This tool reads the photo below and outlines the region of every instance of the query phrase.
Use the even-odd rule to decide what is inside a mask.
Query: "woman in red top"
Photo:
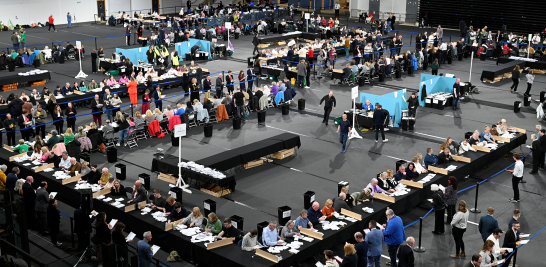
[[[331,29],[334,25],[334,21],[331,17],[329,21],[328,20],[329,26]]]
[[[49,27],[48,32],[50,32],[52,26],[54,28],[52,29],[56,32],[57,32],[54,25],[54,19],[52,14],[51,14],[48,20],[49,24]]]
[[[322,19],[321,23],[323,27],[326,27],[327,24],[325,18],[322,18]]]
[[[135,81],[134,77],[131,77],[130,81],[127,85],[128,87],[128,91],[130,98],[131,104],[134,106],[132,107],[136,107],[137,99],[137,87],[138,83]]]
[[[330,199],[328,199],[325,204],[325,205],[322,210],[322,214],[327,217],[325,218],[328,219],[332,217],[335,211],[333,207],[333,201]]]
[[[149,90],[146,90],[143,96],[142,97],[142,101],[141,114],[145,114],[147,110],[150,110],[150,101]]]
[[[309,63],[312,64],[313,64],[314,52],[312,45],[308,51],[307,55]]]
[[[512,50],[509,48],[507,44],[505,44],[503,48],[503,53],[504,55],[508,55]]]

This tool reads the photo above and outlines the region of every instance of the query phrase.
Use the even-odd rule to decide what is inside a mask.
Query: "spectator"
[[[54,246],[59,246],[63,244],[59,242],[58,241],[57,236],[59,232],[60,220],[60,213],[58,209],[57,208],[57,200],[53,199],[49,199],[49,204],[47,210],[47,220],[50,231],[51,242],[52,242]]]
[[[451,222],[452,230],[452,234],[455,242],[456,248],[456,254],[452,255],[449,257],[458,259],[461,257],[465,257],[465,250],[464,243],[462,238],[467,227],[468,217],[469,213],[467,209],[466,203],[463,199],[459,203],[458,210]]]
[[[339,266],[336,260],[335,260],[333,251],[329,250],[325,250],[324,253],[326,261],[325,265],[323,266],[328,267],[339,267]]]
[[[6,190],[7,178],[5,173],[7,169],[7,166],[3,164],[4,165],[0,165],[0,191],[2,191]]]
[[[493,207],[489,207],[487,210],[487,215],[485,215],[480,218],[479,225],[479,231],[482,235],[482,239],[485,243],[485,241],[490,236],[494,229],[499,228],[498,223],[498,221],[493,217],[494,215],[494,211],[495,211]]]
[[[444,195],[437,184],[432,184],[431,187],[431,191],[433,192],[432,199],[431,203],[432,202],[435,212],[435,225],[434,230],[431,232],[436,235],[443,234],[445,230],[444,227],[444,220],[445,208]]]
[[[78,240],[78,244],[77,251],[81,251],[86,249],[89,246],[90,242],[91,224],[95,220],[95,216],[86,214],[85,215],[81,208],[74,210],[74,231],[77,235]]]
[[[354,237],[357,243],[354,247],[355,248],[358,259],[357,266],[360,267],[367,267],[367,262],[368,244],[369,243],[365,242],[364,238],[361,232],[354,233]]]
[[[370,231],[365,235],[365,240],[368,244],[368,250],[367,255],[368,267],[380,267],[380,259],[383,253],[382,246],[382,241],[384,237],[383,232],[377,228],[377,224],[375,220],[371,220],[368,226]]]
[[[413,237],[408,237],[406,240],[406,246],[400,246],[398,253],[398,261],[399,259],[398,266],[401,267],[415,267],[415,261],[413,251],[413,247],[415,243],[415,241]]]
[[[47,230],[47,215],[49,199],[49,194],[47,191],[47,186],[48,186],[47,182],[42,182],[40,186],[41,188],[40,189],[36,191],[36,197],[35,210],[37,213],[38,221],[38,225],[40,234],[44,235],[48,234]]]
[[[12,172],[7,175],[6,181],[7,189],[10,190],[13,194],[15,186],[15,185],[18,179],[18,175],[20,171],[18,167],[13,167],[12,170]]]
[[[358,261],[358,257],[356,253],[355,247],[351,244],[346,244],[344,247],[345,255],[343,259],[340,267],[357,267]]]
[[[458,198],[457,192],[458,184],[456,177],[452,176],[450,176],[448,180],[448,185],[446,189],[445,190],[444,199],[445,197],[445,202],[447,205],[447,222],[451,222],[452,219],[455,213],[455,205],[457,204]]]
[[[153,252],[149,244],[152,238],[152,235],[150,231],[144,232],[143,239],[143,240],[138,241],[137,246],[137,252],[139,260],[139,267],[153,267],[154,265],[152,261],[153,257]]]

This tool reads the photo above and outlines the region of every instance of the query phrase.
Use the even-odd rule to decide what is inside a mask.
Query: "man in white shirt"
[[[512,184],[514,193],[514,197],[511,199],[509,199],[510,202],[515,203],[520,202],[519,195],[519,183],[523,178],[523,162],[521,161],[521,157],[519,153],[515,153],[514,152],[513,157],[515,161],[515,165],[513,170],[506,170],[511,173],[512,173]]]
[[[500,228],[496,228],[493,232],[487,239],[487,240],[491,240],[494,244],[492,251],[491,251],[496,261],[502,259],[502,255],[506,253],[507,251],[504,249],[502,249],[501,250],[499,241],[503,234],[503,232]]]
[[[261,24],[263,28],[265,36],[266,35],[268,35],[268,31],[267,24],[264,19],[263,21],[262,19],[262,23]]]
[[[277,48],[275,47],[271,52],[271,53],[273,56],[277,56],[278,54]]]
[[[540,42],[540,37],[537,32],[532,38],[532,45],[535,50],[536,50]]]
[[[59,165],[59,169],[60,168],[68,169],[72,165],[70,161],[71,158],[69,157],[67,152],[63,150],[62,155]]]
[[[335,17],[338,18],[339,18],[340,5],[339,2],[336,2],[335,7],[334,5],[335,11]]]

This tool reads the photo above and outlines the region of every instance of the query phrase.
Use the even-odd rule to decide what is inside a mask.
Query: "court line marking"
[[[81,33],[75,32],[71,32],[63,30],[57,30],[60,31],[69,33],[82,35],[86,36],[95,37],[99,37],[97,36],[92,35]]]

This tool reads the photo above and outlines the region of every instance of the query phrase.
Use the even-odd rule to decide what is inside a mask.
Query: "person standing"
[[[93,73],[97,73],[97,53],[96,49],[93,49],[91,55],[92,72]]]
[[[368,263],[368,267],[380,267],[380,259],[383,252],[382,248],[383,232],[377,228],[377,224],[375,220],[371,220],[368,226],[370,231],[366,234],[365,238],[365,242],[368,243],[367,259]]]
[[[253,88],[253,83],[256,76],[254,73],[253,68],[249,68],[247,71],[247,77],[248,85],[248,89],[252,90]]]
[[[395,14],[393,14],[391,20],[391,30],[393,31],[395,30],[395,26],[394,26],[396,21],[396,17]]]
[[[155,101],[155,105],[161,112],[162,110],[162,95],[160,85],[158,85],[160,84],[156,85],[156,89],[153,94],[153,97]]]
[[[390,262],[392,267],[397,267],[397,253],[399,246],[403,243],[406,238],[403,223],[401,218],[395,215],[393,209],[387,209],[386,212],[387,220],[387,224],[382,225],[382,230],[384,237],[382,241],[388,245],[388,251],[391,262]]]
[[[453,86],[453,101],[452,106],[453,104],[453,110],[457,110],[458,109],[457,105],[459,100],[461,96],[460,91],[460,79],[458,78],[457,77],[456,82]]]
[[[222,75],[223,74],[219,74],[219,75],[216,80],[215,85],[216,83],[216,98],[221,99],[223,96],[223,89],[224,83]]]
[[[131,32],[130,27],[129,25],[126,29],[126,45],[128,46],[132,45],[130,44]]]
[[[535,76],[533,70],[531,70],[533,69],[529,70],[528,74],[526,74],[527,82],[527,89],[525,93],[524,92],[524,96],[530,96],[531,87],[532,87],[534,80]]]
[[[511,202],[514,203],[520,202],[519,195],[519,183],[523,178],[523,168],[524,168],[522,160],[521,162],[521,157],[519,153],[515,153],[513,154],[513,158],[515,161],[515,165],[513,170],[506,170],[511,173],[512,173],[512,184],[514,193],[514,197],[508,200]],[[544,128],[543,130],[540,131],[544,131]]]
[[[345,153],[348,136],[351,131],[351,122],[347,120],[347,116],[348,115],[344,114],[342,116],[342,120],[338,126],[338,129],[336,133],[340,133],[340,137],[339,140],[342,145],[342,152]]]
[[[403,94],[402,96],[405,101],[406,101],[408,105],[409,115],[410,116],[414,118],[416,117],[416,112],[417,108],[419,105],[419,101],[417,97],[416,98],[416,93],[412,93],[412,95],[407,99],[406,100]]]
[[[512,72],[512,78],[513,84],[510,88],[510,91],[517,92],[517,88],[520,81],[520,76],[521,74],[519,65],[516,65],[513,71]]]
[[[47,210],[47,220],[50,230],[50,234],[51,242],[52,242],[54,246],[59,246],[63,244],[59,242],[58,243],[57,235],[58,237],[60,222],[60,213],[58,209],[57,208],[57,200],[53,199],[49,199],[49,204]]]
[[[44,235],[48,234],[47,230],[47,215],[49,199],[49,194],[47,191],[47,182],[42,182],[40,186],[41,188],[40,189],[36,191],[36,197],[35,210],[37,214],[38,220],[37,224],[38,224],[40,234]]]
[[[23,193],[26,212],[27,218],[26,217],[28,227],[33,229],[36,225],[35,226],[36,219],[35,208],[36,198],[36,194],[33,187],[32,186],[33,181],[34,181],[32,176],[27,176],[26,181],[22,187]],[[5,175],[4,178],[5,180]]]
[[[52,14],[51,14],[48,19],[49,26],[48,31],[49,32],[50,32],[52,27],[54,28],[52,29],[56,32],[58,31],[55,28],[54,23],[54,19]]]
[[[150,231],[144,232],[143,239],[143,240],[138,241],[137,246],[137,252],[139,260],[139,267],[151,267],[154,265],[152,261],[153,257],[153,252],[149,244],[152,238],[152,235]]]
[[[399,267],[415,267],[415,260],[413,252],[413,247],[415,243],[415,239],[411,236],[406,239],[406,245],[404,246],[400,246],[397,257],[399,261],[398,264]]]
[[[234,94],[233,95],[236,112],[235,116],[240,118],[243,119],[245,115],[244,116],[245,110],[245,99],[244,90],[241,88],[239,88],[239,92],[237,92]]]
[[[137,88],[138,84],[136,80],[135,82],[135,78],[131,77],[130,81],[127,85],[128,89],[128,93],[130,97],[130,101],[133,107],[136,107],[137,105],[138,100],[137,93]]]
[[[13,49],[16,50],[17,50],[19,46],[19,42],[18,33],[15,31],[14,30],[12,37],[11,35],[11,40],[13,45]]]
[[[354,233],[354,237],[357,243],[354,247],[358,258],[357,267],[367,267],[368,242],[365,242],[364,237],[361,232]]]
[[[521,211],[519,209],[515,209],[513,212],[513,216],[509,222],[508,229],[511,229],[512,227],[513,222],[518,221],[521,216]]]
[[[433,205],[435,213],[435,226],[433,231],[432,232],[433,234],[438,235],[443,234],[445,230],[444,227],[444,215],[446,206],[444,202],[444,196],[441,190],[439,190],[439,186],[436,184],[432,184],[431,186],[431,190],[433,193],[432,199],[431,201]]]
[[[321,100],[319,104],[319,108],[321,106],[324,101],[325,103],[324,110],[324,114],[322,123],[326,123],[326,127],[328,124],[328,122],[330,113],[332,110],[333,108],[335,111],[336,104],[336,100],[334,96],[332,91],[330,91],[328,95],[324,96]]]
[[[376,104],[376,108],[374,109],[373,118],[376,131],[375,136],[375,140],[376,144],[378,141],[378,137],[380,131],[382,133],[381,134],[383,142],[388,142],[388,139],[385,139],[384,129],[385,115],[380,104]]]
[[[529,174],[534,174],[538,173],[538,169],[540,164],[540,144],[538,139],[537,141],[537,134],[532,134],[531,137],[532,143],[531,147],[533,162],[532,161],[533,166],[532,167],[532,171],[529,172]]]
[[[447,223],[451,222],[452,219],[455,213],[455,205],[457,204],[458,200],[457,190],[458,186],[458,182],[455,176],[450,176],[448,180],[448,186],[446,187],[444,197],[445,195],[445,201],[447,205]]]
[[[24,48],[25,47],[26,39],[26,31],[21,31],[20,36],[20,46]]]
[[[338,18],[339,18],[340,14],[339,16],[340,6],[339,1],[336,1],[336,3],[334,7],[335,9],[335,17]]]
[[[72,16],[71,17],[70,12],[67,12],[67,28],[71,28]]]
[[[537,127],[539,130],[538,134],[537,139],[539,142],[539,168],[540,170],[544,170],[545,157],[546,149],[546,138],[542,138],[546,133],[546,129],[540,129]]]
[[[452,234],[455,242],[456,250],[456,254],[453,254],[449,257],[458,259],[461,257],[465,257],[465,249],[463,239],[464,232],[466,231],[469,213],[467,209],[466,201],[461,200],[458,206],[458,210],[451,222],[452,230]]]
[[[76,233],[78,240],[78,245],[77,250],[80,251],[85,250],[90,244],[90,234],[92,231],[91,224],[95,220],[95,216],[88,217],[88,214],[84,214],[83,209],[74,209],[74,232]]]
[[[299,64],[297,66],[297,70],[298,78],[297,87],[302,88],[304,87],[304,82],[306,75],[306,68],[305,64],[303,60],[300,60]]]
[[[490,206],[487,210],[487,215],[485,215],[480,218],[479,225],[479,231],[482,235],[482,239],[485,243],[485,240],[490,236],[494,229],[499,228],[498,223],[498,221],[493,217],[494,215],[494,208]]]
[[[258,47],[259,43],[258,34],[258,32],[254,37],[252,42],[254,46],[253,54],[254,56],[255,52],[259,52]]]

